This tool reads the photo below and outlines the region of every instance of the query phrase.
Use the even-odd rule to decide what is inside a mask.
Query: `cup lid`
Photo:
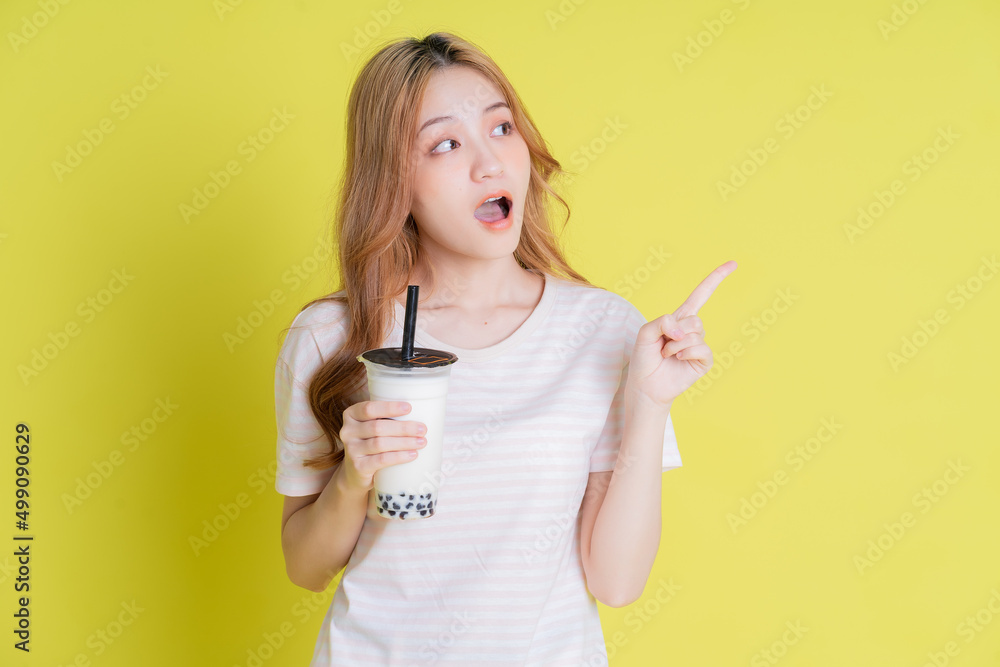
[[[420,347],[413,347],[414,356],[408,360],[402,359],[402,347],[391,347],[374,349],[366,351],[360,355],[359,360],[363,357],[367,361],[392,368],[431,368],[445,366],[456,362],[459,358],[453,353],[446,351]]]

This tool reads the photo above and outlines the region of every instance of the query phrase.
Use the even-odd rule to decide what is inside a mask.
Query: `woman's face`
[[[434,72],[429,79],[418,113],[417,132],[413,157],[415,174],[411,211],[419,230],[422,249],[438,259],[462,259],[466,258],[493,259],[510,256],[518,245],[530,172],[530,156],[527,145],[513,122],[512,114],[499,90],[485,77],[466,67],[452,66]],[[508,224],[497,227],[482,222],[473,214],[484,200],[501,191],[509,199]],[[504,206],[487,206],[504,213]]]

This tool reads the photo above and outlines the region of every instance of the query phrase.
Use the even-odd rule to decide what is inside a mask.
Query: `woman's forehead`
[[[445,115],[462,117],[478,111],[503,97],[493,83],[479,72],[466,67],[453,66],[435,71],[430,78],[421,100],[420,108],[422,121],[434,116]]]

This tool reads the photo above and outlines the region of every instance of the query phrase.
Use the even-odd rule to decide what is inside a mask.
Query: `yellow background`
[[[563,237],[571,263],[596,284],[624,295],[650,319],[675,309],[709,271],[731,258],[740,263],[701,312],[716,361],[711,376],[675,403],[673,416],[684,466],[663,476],[663,538],[644,598],[628,608],[600,608],[613,665],[922,665],[931,658],[961,666],[1000,665],[1000,592],[996,410],[999,281],[983,261],[996,258],[1000,137],[1000,7],[993,0],[794,2],[456,2],[346,3],[245,1],[222,12],[221,3],[15,2],[0,5],[0,128],[0,278],[3,282],[3,454],[0,580],[4,665],[69,665],[81,654],[94,665],[242,665],[283,627],[292,633],[264,665],[306,665],[335,586],[317,597],[286,580],[279,539],[281,497],[273,490],[274,426],[273,369],[281,332],[305,301],[333,290],[329,269],[308,259],[324,250],[330,195],[342,168],[344,110],[349,87],[362,61],[381,41],[445,28],[480,44],[507,73],[558,159],[577,174],[565,191],[574,211]],[[32,653],[13,650],[14,426],[21,420],[32,428]],[[233,159],[242,170],[188,223],[179,209]],[[115,128],[67,174],[52,167],[108,117]],[[240,144],[269,124],[274,108],[295,116],[252,161]],[[22,379],[20,369],[72,323],[79,327],[37,375]],[[895,178],[904,189],[862,234],[848,235],[860,208],[888,198]],[[765,144],[777,149],[725,198],[718,186]],[[230,508],[241,501],[240,515],[196,553],[189,541]],[[64,499],[117,452],[119,464],[76,506]],[[227,346],[226,338],[258,307],[266,312],[245,342]],[[110,645],[99,639],[133,601],[141,610]],[[798,468],[790,457],[811,440],[815,454]],[[356,54],[345,48],[367,28],[375,37]],[[781,119],[798,112],[803,119],[790,137]],[[947,150],[935,154],[935,137],[951,128]],[[651,247],[671,256],[650,272]],[[925,153],[935,162],[915,173],[912,159]],[[723,367],[723,352],[737,342],[742,352]],[[121,440],[132,429],[147,429],[144,442]],[[178,406],[160,422],[157,399]],[[864,566],[872,542],[889,548]],[[812,86],[831,96],[808,107]],[[899,365],[906,338],[917,353]],[[86,310],[87,299],[105,299],[101,312]],[[960,478],[947,473],[951,461],[967,468]],[[133,276],[122,290],[114,271]],[[973,297],[958,305],[959,284]],[[831,438],[824,419],[841,425]]]

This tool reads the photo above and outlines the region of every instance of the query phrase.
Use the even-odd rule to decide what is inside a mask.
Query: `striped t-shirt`
[[[595,598],[586,587],[580,548],[579,510],[590,472],[614,470],[623,430],[623,394],[629,358],[644,315],[621,295],[546,275],[542,298],[526,321],[505,340],[482,349],[462,349],[435,339],[422,329],[419,311],[414,345],[455,352],[447,397],[443,447],[443,479],[434,516],[410,522],[380,518],[371,499],[361,533],[323,621],[310,667],[349,665],[607,665],[607,655]],[[307,388],[313,372],[346,338],[343,306],[322,301],[297,314],[276,363],[277,492],[297,497],[321,492],[334,472],[301,467],[301,462],[330,446],[310,411]],[[663,442],[662,471],[682,466],[671,419],[667,419]],[[404,307],[396,302],[394,329],[381,346],[401,346]],[[354,396],[368,401],[367,385]]]

